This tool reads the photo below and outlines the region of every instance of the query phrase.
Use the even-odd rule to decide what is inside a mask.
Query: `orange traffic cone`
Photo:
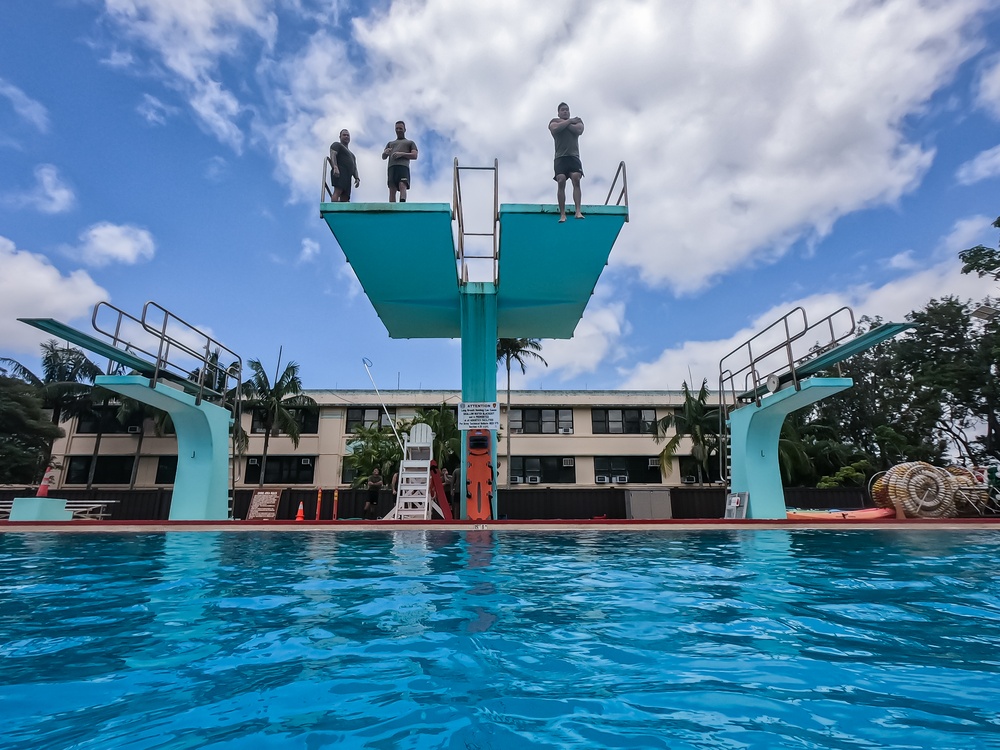
[[[304,505],[302,501],[300,501],[297,512],[295,520],[298,521],[305,521],[304,509]]]
[[[48,497],[48,489],[49,487],[51,467],[48,467],[38,488],[36,493],[36,497]]]

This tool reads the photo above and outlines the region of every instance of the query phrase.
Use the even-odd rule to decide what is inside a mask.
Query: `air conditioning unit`
[[[248,461],[248,465],[258,465],[259,463],[259,459],[257,458],[249,458]]]
[[[523,434],[523,428],[513,428],[510,430],[512,434]]]
[[[304,465],[311,465],[312,463],[312,459],[310,458],[302,458],[301,460],[301,464]]]
[[[623,484],[628,483],[628,475],[617,475],[613,477],[613,481],[618,484]]]
[[[606,475],[597,475],[595,478],[596,483],[601,484],[605,484],[610,482],[610,478]]]
[[[527,479],[527,483],[530,484],[539,484],[541,480],[539,476],[528,476]]]
[[[575,467],[575,459],[572,457],[564,457],[562,460],[562,467]]]
[[[129,434],[139,434],[143,431],[141,426],[134,425],[126,427]]]
[[[688,476],[683,477],[682,482],[684,484],[695,484],[696,482],[696,477],[690,475]]]
[[[567,428],[563,427],[565,428],[559,428],[558,432],[561,434],[566,435],[573,434],[574,432],[573,428]]]
[[[518,484],[523,483],[524,479],[520,476],[511,476],[510,479],[510,483],[513,484]]]
[[[649,468],[660,468],[660,460],[657,456],[657,458],[649,458],[648,463]]]

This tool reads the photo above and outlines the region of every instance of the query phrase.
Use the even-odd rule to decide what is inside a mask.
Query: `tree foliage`
[[[36,389],[19,379],[4,376],[0,376],[0,484],[33,484],[46,468],[49,458],[49,449],[51,442],[62,434],[62,430],[50,420],[43,410],[42,403]]]
[[[657,443],[667,441],[660,453],[661,469],[666,470],[684,438],[690,439],[691,445],[691,456],[695,460],[699,486],[704,483],[704,475],[708,473],[708,463],[710,458],[717,453],[719,445],[719,410],[708,405],[709,392],[706,378],[697,394],[692,393],[686,381],[682,383],[683,402],[677,411],[658,420],[655,426],[655,439]],[[672,429],[673,435],[666,437]]]
[[[524,338],[499,338],[497,344],[497,362],[504,364],[506,372],[506,400],[508,420],[511,406],[511,363],[517,363],[522,371],[525,375],[528,360],[537,361],[547,367],[548,363],[539,353],[541,349],[541,345],[538,339]],[[510,488],[510,431],[507,429],[506,442],[507,468],[507,487]]]

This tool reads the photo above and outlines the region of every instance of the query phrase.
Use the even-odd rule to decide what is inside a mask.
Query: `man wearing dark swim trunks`
[[[580,180],[584,175],[580,158],[578,141],[584,130],[584,123],[580,117],[570,117],[570,107],[564,102],[558,105],[557,112],[558,116],[550,121],[549,128],[554,140],[555,149],[554,168],[554,179],[557,183],[557,197],[560,213],[559,223],[566,221],[566,197],[565,192],[567,179],[572,183],[575,208],[575,218],[584,219],[581,209],[581,193]]]
[[[350,202],[352,188],[352,177],[354,187],[358,187],[360,184],[355,155],[349,150],[350,134],[346,128],[340,132],[340,140],[330,146],[330,161],[332,165],[331,184],[334,189],[332,197],[332,202]]]
[[[416,145],[413,141],[405,138],[405,123],[398,120],[395,124],[396,140],[388,142],[382,154],[382,160],[388,159],[388,176],[389,202],[396,202],[396,196],[398,191],[400,202],[407,202],[407,192],[410,186],[410,172],[409,165],[411,161],[417,159],[418,154]]]

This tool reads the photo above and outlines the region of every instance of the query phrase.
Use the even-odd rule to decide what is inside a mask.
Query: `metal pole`
[[[396,430],[394,422],[384,402],[381,397],[370,370],[373,364],[366,356],[362,361],[381,405],[391,428],[402,452],[404,449],[403,443]]]

